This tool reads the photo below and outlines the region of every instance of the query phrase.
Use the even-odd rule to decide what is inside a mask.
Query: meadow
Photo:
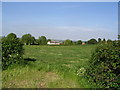
[[[85,45],[61,46],[46,46],[34,45],[28,46],[30,45],[25,45],[24,48],[24,56],[23,56],[26,63],[25,65],[17,65],[17,64],[12,66],[6,70],[3,71],[2,76],[2,87],[5,88],[89,88],[96,87],[96,85],[92,83],[88,82],[84,75],[85,69],[88,65],[88,62],[94,49],[97,46],[95,45]]]

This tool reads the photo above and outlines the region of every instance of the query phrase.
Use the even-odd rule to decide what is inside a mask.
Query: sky
[[[118,33],[120,36],[120,2],[118,2]]]
[[[67,40],[65,39],[77,40],[81,40],[85,41],[90,39],[93,38],[97,39],[98,38],[103,38],[110,39],[114,40],[117,39],[118,31],[118,3],[116,2],[3,2],[2,5],[2,36],[5,36],[11,32],[17,34],[18,37],[21,37],[22,35],[30,33],[32,35],[36,38],[40,36],[45,36],[50,39]]]
[[[0,1],[0,37],[2,34],[2,12],[1,14],[2,10],[2,3]]]
[[[0,0],[3,2],[118,2],[120,0]]]

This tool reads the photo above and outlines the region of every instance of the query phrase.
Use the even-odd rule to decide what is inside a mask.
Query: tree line
[[[18,39],[20,40],[22,44],[27,45],[47,45],[47,42],[50,41],[51,41],[51,39],[47,39],[46,36],[41,36],[37,39],[33,36],[30,34],[25,34],[20,38]],[[113,41],[109,39],[107,41],[104,37],[104,39],[98,38],[98,40],[97,40],[93,38],[89,40],[84,42],[84,43],[87,44],[92,44],[105,43],[109,43]],[[74,41],[73,41],[69,39],[66,39],[68,40],[64,40],[63,43],[62,41],[63,45],[81,45],[83,42],[82,40]],[[13,33],[11,33],[6,36],[10,36],[10,38],[12,38],[16,36],[17,38],[17,35]],[[3,38],[5,38],[4,36]]]

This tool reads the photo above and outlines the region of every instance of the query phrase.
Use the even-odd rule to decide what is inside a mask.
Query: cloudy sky
[[[66,40],[64,39],[79,40],[88,40],[92,38],[103,38],[110,39],[114,40],[117,39],[118,29],[118,3],[116,2],[15,2],[3,2],[2,5],[2,14],[3,20],[2,25],[3,23],[2,35],[5,36],[10,33],[12,32],[15,33],[20,37],[25,34],[29,33],[33,35],[33,36],[37,38],[40,36],[45,36],[48,38],[53,39]]]

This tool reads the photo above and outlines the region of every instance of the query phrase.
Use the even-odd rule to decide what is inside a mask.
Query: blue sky
[[[3,36],[8,34],[12,32],[17,34],[20,37],[25,34],[28,33],[32,34],[33,36],[37,38],[40,36],[46,36],[47,38],[54,39],[58,39],[63,40],[67,39],[76,40],[88,40],[92,38],[104,38],[108,39],[108,38],[113,40],[117,39],[118,29],[118,3],[116,2],[55,2],[57,3],[53,2],[27,2],[3,2],[2,5],[2,14],[3,20],[2,24],[3,24],[2,34]]]
[[[2,34],[2,3],[0,1],[0,13],[1,11],[0,16],[0,37]]]

